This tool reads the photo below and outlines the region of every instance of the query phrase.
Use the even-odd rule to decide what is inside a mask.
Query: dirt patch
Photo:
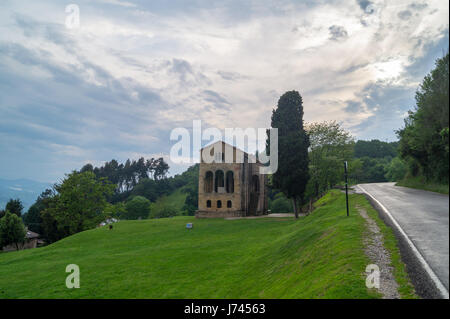
[[[368,235],[364,239],[365,252],[372,262],[378,266],[380,271],[380,285],[378,292],[382,294],[384,299],[399,299],[400,297],[398,290],[398,285],[393,274],[393,267],[391,265],[390,253],[385,249],[383,236],[377,224],[367,213],[365,209],[358,207],[358,210],[360,214],[366,221],[368,231]]]

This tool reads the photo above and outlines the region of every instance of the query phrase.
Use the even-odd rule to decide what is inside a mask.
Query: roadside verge
[[[377,210],[380,217],[394,232],[395,235],[398,240],[401,257],[403,261],[406,265],[407,271],[418,295],[425,299],[434,298],[432,299],[440,298],[449,299],[449,294],[447,290],[411,240],[385,206],[384,206],[372,195],[365,190],[361,185],[355,186],[362,191],[375,209]]]

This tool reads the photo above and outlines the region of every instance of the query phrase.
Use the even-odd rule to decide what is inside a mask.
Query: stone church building
[[[254,156],[224,142],[219,141],[201,149],[200,153],[201,157],[199,172],[198,210],[196,213],[196,218],[215,218],[253,216],[266,214],[268,209],[267,192],[267,175],[259,173],[259,169],[262,165]]]

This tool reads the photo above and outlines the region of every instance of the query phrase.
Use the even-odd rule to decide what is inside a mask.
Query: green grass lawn
[[[424,190],[441,193],[444,194],[449,194],[449,185],[447,184],[440,184],[428,182],[422,177],[408,177],[398,182],[397,181],[396,185],[401,186]]]
[[[334,191],[329,193],[317,203],[319,207],[310,215],[299,219],[273,218],[235,220],[211,219],[198,220],[193,217],[181,217],[135,221],[119,221],[111,231],[105,227],[83,232],[42,248],[0,254],[0,298],[378,298],[380,294],[365,287],[365,268],[371,261],[364,255],[362,239],[366,231],[364,219],[357,213],[355,205],[367,203],[361,195],[351,195],[351,216],[346,218],[344,194]],[[73,263],[80,266],[81,289],[69,289],[65,287],[66,266]],[[408,297],[411,289],[406,277],[406,282],[398,281]],[[401,278],[404,265],[400,262],[394,265],[399,270]],[[188,231],[185,227],[187,222],[194,222],[194,229]],[[394,237],[394,246],[388,248],[397,251]]]
[[[401,298],[408,299],[415,299],[419,297],[415,293],[414,288],[407,273],[405,264],[402,262],[397,240],[392,229],[385,224],[378,216],[378,213],[366,199],[363,195],[356,195],[351,198],[352,204],[365,209],[368,214],[377,224],[383,236],[384,242],[384,246],[390,254],[391,261],[391,265],[393,268],[393,273],[398,285],[398,290]]]

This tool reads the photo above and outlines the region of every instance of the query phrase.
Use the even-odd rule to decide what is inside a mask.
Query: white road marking
[[[422,265],[424,269],[428,274],[434,283],[444,299],[449,299],[449,293],[445,287],[429,265],[414,244],[398,223],[384,205],[381,204],[377,199],[364,189],[361,185],[357,185],[362,191],[373,199],[383,210],[389,217],[393,223],[404,237],[411,249]]]

